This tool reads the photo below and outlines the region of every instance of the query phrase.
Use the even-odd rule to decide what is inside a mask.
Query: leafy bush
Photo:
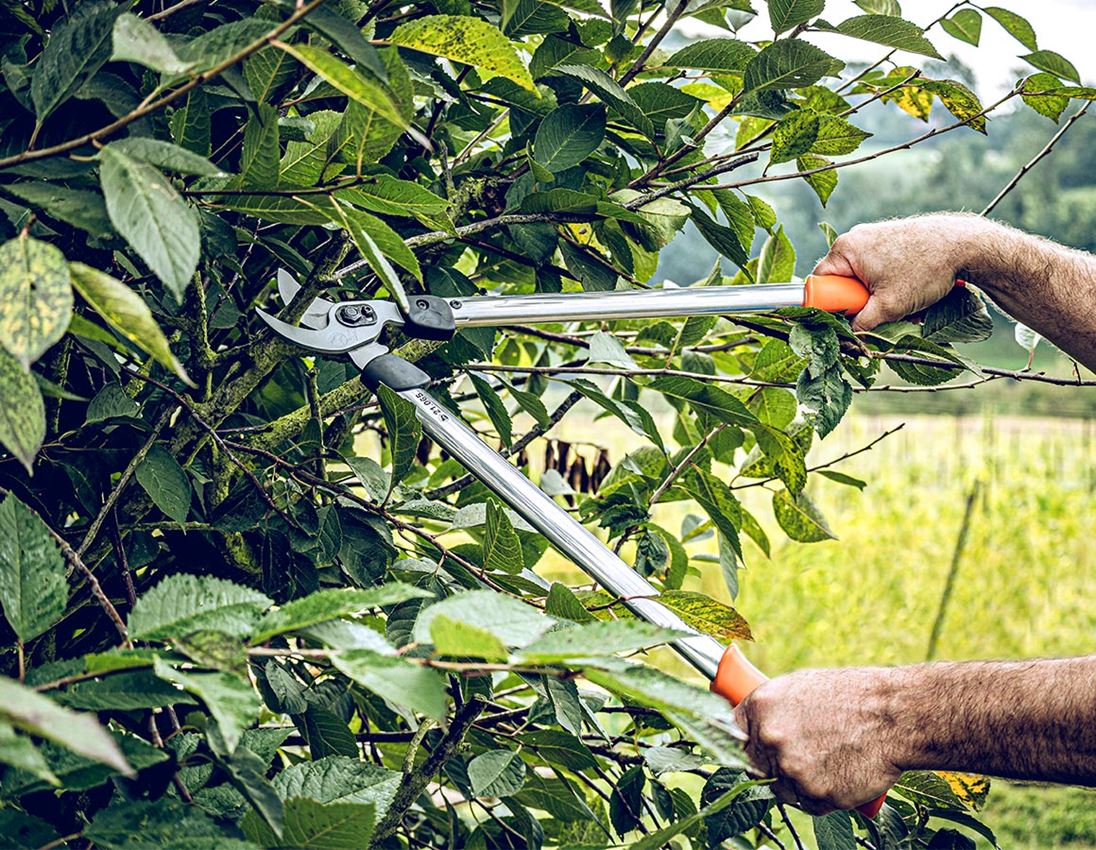
[[[0,702],[1,820],[9,847],[228,848],[491,847],[799,843],[765,786],[747,782],[726,705],[703,689],[622,657],[675,636],[631,618],[605,592],[537,582],[530,573],[548,545],[427,440],[399,397],[372,398],[344,359],[300,356],[254,316],[258,305],[296,322],[321,290],[378,296],[593,291],[647,287],[660,251],[688,221],[739,271],[727,282],[717,262],[705,284],[787,281],[796,256],[774,210],[747,190],[765,180],[804,179],[824,202],[868,135],[851,122],[863,104],[881,99],[933,123],[922,137],[862,155],[873,158],[951,130],[985,130],[987,113],[1017,99],[1056,120],[1072,97],[1091,98],[1067,60],[1038,46],[1026,21],[998,7],[984,11],[1022,44],[1037,72],[987,109],[966,86],[894,63],[894,51],[935,58],[937,47],[888,0],[859,0],[865,14],[833,25],[822,20],[823,0],[771,0],[766,12],[778,39],[757,43],[735,34],[755,13],[747,0],[670,4],[566,2],[396,4],[388,2],[59,3],[43,0],[3,5],[0,293],[0,444],[0,597],[6,622]],[[465,330],[444,345],[407,340],[396,350],[429,371],[440,399],[526,467],[526,450],[582,399],[629,424],[645,444],[622,458],[602,454],[595,468],[553,440],[540,484],[598,526],[691,625],[726,642],[750,636],[734,609],[687,588],[702,538],[718,536],[721,567],[733,592],[741,562],[769,549],[761,524],[735,499],[734,486],[769,486],[777,522],[796,541],[830,537],[823,515],[804,491],[811,472],[860,483],[804,463],[811,440],[833,431],[855,391],[870,389],[884,360],[909,382],[933,387],[967,369],[948,344],[986,336],[990,321],[977,296],[959,289],[924,322],[857,341],[845,320],[803,308],[744,317]],[[984,790],[976,783],[926,774],[907,776],[876,824],[839,812],[813,824],[820,847],[895,846],[967,847],[956,827],[983,830],[967,810]],[[842,36],[879,43],[887,57],[855,74],[803,35],[840,49]],[[660,46],[675,24],[692,17],[726,31],[671,53]],[[976,43],[984,14],[964,6],[939,25],[951,36]],[[655,524],[651,507],[673,499],[697,505],[680,531]],[[276,270],[289,269],[304,287],[286,308],[274,301]],[[648,410],[655,403],[677,411],[672,434],[659,433]],[[716,128],[734,128],[734,144],[705,148]]]

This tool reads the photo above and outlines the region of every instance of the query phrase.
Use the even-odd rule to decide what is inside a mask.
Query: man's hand
[[[902,772],[896,763],[893,742],[894,728],[888,703],[890,698],[890,671],[872,668],[841,670],[807,670],[776,678],[760,686],[735,711],[736,720],[749,737],[745,750],[758,774],[778,779],[772,788],[780,801],[796,803],[811,814],[823,814],[834,809],[851,809],[878,797],[894,784]]]
[[[1009,662],[936,663],[894,668],[855,668],[801,671],[772,679],[759,687],[735,709],[735,719],[748,735],[746,751],[758,774],[775,778],[774,791],[781,800],[797,803],[815,815],[837,808],[850,809],[877,798],[906,770],[945,770],[978,773],[1027,780],[1096,785],[1096,655],[1078,658]]]
[[[854,276],[865,284],[872,296],[853,322],[854,331],[867,331],[882,323],[899,320],[928,307],[945,296],[951,289],[959,272],[970,264],[994,225],[979,217],[957,214],[936,214],[912,218],[857,225],[836,239],[829,252],[815,267],[814,273]]]
[[[853,320],[854,331],[867,331],[883,323],[902,319],[934,304],[949,292],[958,277],[985,291],[1004,310],[1092,369],[1096,371],[1096,257],[971,214],[936,213],[857,226],[837,238],[813,272],[858,277],[872,294],[863,310]]]

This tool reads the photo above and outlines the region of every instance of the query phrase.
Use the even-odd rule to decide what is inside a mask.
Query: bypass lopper
[[[412,403],[425,433],[549,540],[551,544],[643,620],[687,634],[672,643],[673,648],[710,681],[712,690],[736,705],[767,679],[739,650],[698,632],[657,600],[659,591],[454,415],[428,393],[431,378],[417,366],[390,353],[382,338],[390,326],[415,339],[448,340],[461,328],[590,320],[684,317],[768,311],[789,306],[808,306],[851,315],[862,309],[869,295],[862,283],[854,278],[814,275],[799,283],[740,286],[714,286],[628,291],[444,298],[430,295],[411,295],[405,312],[389,300],[357,300],[336,302],[320,297],[313,299],[297,327],[259,309],[258,313],[279,335],[307,350],[324,355],[347,354],[361,370],[363,383],[373,391],[382,384]],[[286,271],[278,271],[278,294],[287,305],[301,288]],[[885,795],[858,808],[863,814],[874,818],[885,800]]]

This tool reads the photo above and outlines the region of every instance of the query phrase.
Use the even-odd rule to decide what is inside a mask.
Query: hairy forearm
[[[896,766],[905,769],[939,769],[984,773],[1011,778],[1096,785],[1096,655],[1078,658],[1007,662],[938,663],[893,669],[883,679],[880,705],[890,721],[888,735]]]
[[[964,247],[959,274],[986,291],[1004,311],[1035,330],[1089,368],[1096,371],[1096,257],[996,223],[985,221]]]

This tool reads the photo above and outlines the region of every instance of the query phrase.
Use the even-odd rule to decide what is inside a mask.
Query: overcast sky
[[[999,5],[1027,18],[1035,30],[1040,48],[1055,50],[1074,63],[1086,84],[1096,83],[1096,52],[1091,48],[1096,32],[1096,0],[994,0],[993,5]],[[975,70],[980,95],[986,97],[1008,89],[1017,77],[1009,73],[1020,66],[1028,67],[1016,57],[1028,51],[1003,30],[995,21],[986,17],[982,29],[980,47],[974,47],[951,37],[936,26],[928,35],[942,55],[954,54]],[[839,36],[811,34],[810,40],[848,60],[874,61],[882,55],[879,46]],[[955,0],[902,0],[903,16],[923,26],[953,6]],[[862,12],[850,0],[827,0],[824,18],[833,24]],[[762,38],[771,33],[766,14],[762,14],[741,30],[743,37],[749,39]],[[691,21],[682,29],[688,32],[695,24]],[[704,29],[705,34],[714,34],[713,30]]]

